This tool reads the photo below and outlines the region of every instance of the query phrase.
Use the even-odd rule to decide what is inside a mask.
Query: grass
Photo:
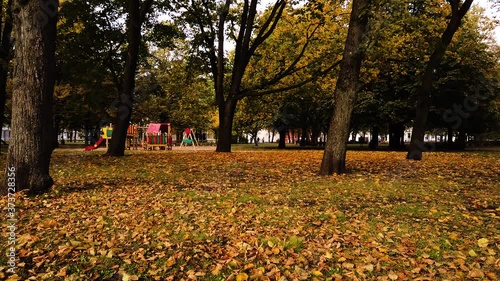
[[[89,152],[61,149],[54,152],[51,171],[56,184],[48,194],[31,198],[19,193],[16,202],[18,212],[17,247],[19,280],[119,280],[128,275],[141,280],[218,280],[235,279],[242,272],[255,280],[298,279],[311,280],[355,276],[363,281],[389,278],[408,279],[427,278],[435,280],[460,279],[478,275],[485,280],[498,279],[500,195],[500,152],[427,153],[421,162],[406,161],[402,152],[385,152],[348,151],[348,174],[342,176],[318,177],[317,172],[322,155],[321,151],[253,149],[238,146],[235,153],[227,154],[198,151],[147,152],[130,150],[123,158],[101,157],[102,152]],[[7,273],[6,256],[0,257],[0,279],[17,280]],[[1,198],[2,211],[6,213],[7,199]],[[481,238],[489,240],[487,246],[477,246]],[[8,234],[4,226],[2,235],[5,239]]]

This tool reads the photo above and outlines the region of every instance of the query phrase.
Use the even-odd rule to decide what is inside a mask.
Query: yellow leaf
[[[478,269],[470,271],[468,277],[473,278],[484,278],[484,273],[480,270],[476,270]]]
[[[14,275],[9,276],[7,280],[5,281],[15,281],[20,280],[20,277],[16,274],[12,274]]]
[[[81,245],[81,241],[71,240],[70,243],[72,246],[77,246]]]
[[[390,272],[388,276],[390,280],[396,280],[398,279],[398,275],[393,272]]]
[[[168,267],[169,267],[173,266],[176,262],[175,257],[172,256],[167,260],[166,265]]]
[[[323,276],[322,272],[318,271],[319,270],[315,270],[311,272],[313,276],[314,276],[318,277]]]
[[[477,253],[472,249],[470,250],[469,250],[468,254],[472,257],[477,257]]]
[[[236,277],[236,281],[247,281],[248,279],[248,275],[245,273],[239,273]]]
[[[56,276],[61,277],[62,277],[66,276],[67,272],[67,267],[62,267],[64,268],[61,268],[57,274],[56,275]]]
[[[477,243],[479,247],[484,248],[486,248],[487,247],[489,242],[488,239],[484,238],[480,238],[482,239],[479,239]]]
[[[367,270],[368,272],[372,272],[374,269],[374,265],[372,264],[367,264],[366,266],[365,264],[365,268],[364,266],[365,270]]]

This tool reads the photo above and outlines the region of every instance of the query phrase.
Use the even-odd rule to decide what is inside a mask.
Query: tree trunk
[[[379,130],[378,126],[373,126],[371,132],[371,139],[369,144],[369,148],[373,150],[377,149],[378,147]]]
[[[318,142],[319,134],[320,129],[318,127],[314,126],[313,126],[311,130],[311,145],[314,146],[318,146]]]
[[[113,132],[109,147],[106,155],[111,156],[123,156],[125,149],[127,132],[132,113],[133,100],[133,96],[135,88],[135,76],[138,62],[139,52],[139,48],[141,40],[141,24],[142,26],[140,0],[128,1],[127,43],[128,41],[127,56],[123,79],[123,84],[117,106],[118,110],[113,127]]]
[[[49,174],[49,168],[52,151],[53,123],[53,93],[54,89],[56,26],[57,21],[58,1],[14,1],[13,5],[14,23],[15,53],[14,79],[12,103],[13,104],[11,125],[12,131],[8,153],[6,173],[16,175],[6,177],[6,187],[1,190],[3,194],[14,191],[12,187],[15,182],[15,191],[26,189],[32,194],[37,194],[45,192],[52,186],[53,180]]]
[[[390,124],[389,127],[389,148],[393,150],[402,150],[404,147],[404,125],[400,123],[395,123],[397,124]]]
[[[448,127],[447,134],[447,141],[448,149],[452,149],[453,147],[453,129],[452,127]]]
[[[286,138],[287,132],[288,134],[287,130],[282,130],[280,131],[279,132],[279,143],[278,148],[280,149],[284,149],[286,146],[286,140],[285,140]]]
[[[302,128],[301,133],[302,133],[301,135],[300,146],[302,147],[306,146],[306,145],[308,141],[308,139],[307,128],[303,127],[305,128]]]
[[[452,10],[452,15],[447,27],[435,48],[430,58],[422,77],[422,83],[417,93],[416,115],[413,125],[411,141],[407,155],[407,159],[416,160],[422,160],[422,152],[426,150],[424,143],[424,138],[428,114],[430,106],[432,90],[433,90],[434,73],[439,66],[448,46],[459,27],[463,18],[469,9],[473,1],[474,0],[466,0],[459,9],[460,0],[449,0]]]
[[[345,172],[345,160],[347,143],[349,132],[352,113],[357,94],[359,81],[358,81],[363,54],[360,47],[365,33],[368,20],[368,15],[367,10],[372,2],[369,0],[353,0],[347,37],[345,44],[342,62],[340,66],[340,72],[334,94],[334,99],[333,114],[328,132],[328,137],[320,170],[320,175],[329,175],[335,173],[340,174]]]
[[[466,147],[467,138],[466,135],[465,131],[461,130],[460,130],[458,134],[457,142],[456,147],[458,149],[465,149]]]
[[[225,100],[223,108],[219,107],[219,139],[217,145],[216,152],[231,152],[232,130],[233,121],[237,102],[238,101],[230,99],[226,101]]]
[[[6,90],[8,74],[11,57],[11,45],[12,23],[12,0],[9,0],[5,8],[5,15],[3,29],[1,33],[0,54],[0,127],[3,127],[4,122],[4,118],[6,99],[7,94]],[[3,0],[0,4],[0,11],[2,10]],[[1,148],[1,141],[0,146]]]

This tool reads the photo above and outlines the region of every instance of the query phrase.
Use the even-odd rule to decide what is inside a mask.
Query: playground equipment
[[[148,127],[145,134],[143,134],[143,145],[144,149],[149,150],[154,150],[156,146],[160,149],[168,150],[172,150],[172,138],[171,123],[151,123]]]
[[[180,146],[186,145],[187,146],[190,144],[192,144],[193,148],[197,148],[195,147],[198,146],[198,142],[194,133],[194,130],[189,128],[186,128],[183,133],[183,138]]]
[[[126,147],[128,149],[132,149],[136,150],[140,144],[139,141],[139,127],[136,125],[129,125],[128,130],[127,128]]]
[[[111,123],[109,126],[104,127],[101,129],[102,133],[101,138],[103,138],[105,140],[106,148],[107,149],[109,144],[109,140],[112,138],[113,130]]]
[[[92,146],[87,146],[84,151],[89,151],[94,150],[98,148],[104,143],[108,149],[109,141],[112,138],[113,130],[111,123],[110,125],[105,127],[101,128],[101,136],[99,140]],[[137,149],[139,145],[139,130],[138,126],[134,125],[130,125],[127,130],[127,133],[126,148],[130,149],[135,148],[133,149]]]
[[[112,136],[113,130],[111,124],[110,125],[110,126],[103,127],[101,130],[101,136],[100,138],[94,145],[85,147],[85,151],[90,151],[94,150],[98,148],[104,143],[105,143],[107,149],[108,147],[108,143]]]

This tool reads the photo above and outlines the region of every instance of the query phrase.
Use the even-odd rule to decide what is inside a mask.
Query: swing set
[[[198,141],[195,134],[193,129],[189,128],[186,128],[183,133],[183,138],[180,145],[182,147],[184,144],[186,147],[191,144],[195,150],[198,145],[199,147]]]

